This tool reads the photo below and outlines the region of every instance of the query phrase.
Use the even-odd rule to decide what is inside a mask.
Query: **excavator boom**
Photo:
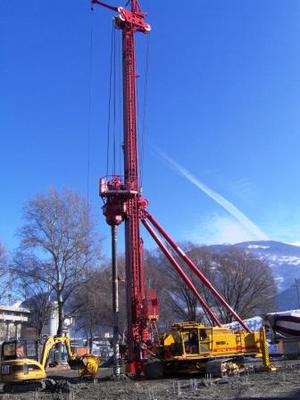
[[[68,363],[71,369],[79,370],[81,376],[95,376],[98,372],[99,366],[99,362],[98,357],[93,355],[87,354],[81,356],[77,355],[72,352],[70,338],[66,335],[60,336],[50,336],[44,344],[43,349],[41,360],[41,366],[45,370],[50,351],[56,346],[60,344],[64,345],[67,351]]]

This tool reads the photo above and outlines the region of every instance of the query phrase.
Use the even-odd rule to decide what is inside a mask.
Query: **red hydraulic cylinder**
[[[214,295],[220,302],[235,318],[247,332],[251,332],[251,331],[239,316],[214,287],[211,283],[193,262],[178,245],[168,234],[161,226],[152,215],[145,211],[145,216],[158,231],[167,241],[171,246],[177,253],[186,263],[191,269],[199,278],[202,282]]]
[[[197,298],[204,309],[210,317],[211,319],[216,325],[221,326],[221,323],[204,300],[200,295],[192,282],[186,274],[164,244],[156,234],[155,232],[146,220],[142,218],[142,222],[145,227],[153,238],[172,265],[176,270],[186,284],[192,291]]]

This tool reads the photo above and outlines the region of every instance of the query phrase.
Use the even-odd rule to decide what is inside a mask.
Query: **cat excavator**
[[[13,340],[3,342],[1,349],[1,358],[0,379],[4,384],[4,392],[11,392],[16,391],[20,388],[28,387],[29,390],[43,389],[54,384],[53,380],[47,379],[46,368],[50,352],[53,348],[59,345],[65,346],[67,353],[69,366],[73,369],[78,370],[81,377],[86,376],[96,377],[99,369],[99,359],[94,355],[87,354],[82,356],[77,355],[72,352],[69,335],[63,335],[61,336],[51,336],[47,338],[43,345],[40,360],[38,356],[38,350],[39,344],[37,340]]]

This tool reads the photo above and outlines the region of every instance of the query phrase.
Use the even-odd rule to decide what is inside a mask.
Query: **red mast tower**
[[[128,362],[127,367],[130,373],[141,373],[143,354],[143,347],[150,338],[150,333],[148,327],[150,319],[157,319],[158,310],[154,309],[157,304],[156,297],[152,291],[152,300],[147,301],[144,285],[143,262],[143,247],[140,235],[140,210],[148,203],[141,197],[138,172],[137,126],[136,71],[135,42],[135,32],[150,33],[150,25],[145,22],[145,14],[141,9],[137,0],[131,0],[131,11],[121,7],[113,7],[97,0],[91,2],[101,5],[118,13],[115,19],[116,26],[122,30],[123,84],[124,166],[124,181],[118,176],[114,176],[110,179],[100,179],[100,195],[105,199],[104,214],[108,224],[112,226],[112,234],[116,235],[116,226],[125,220],[126,277],[128,329],[127,333],[128,349]],[[152,304],[154,308],[148,307]]]
[[[123,80],[124,177],[124,181],[120,176],[100,179],[100,195],[104,200],[103,212],[112,231],[112,246],[113,250],[112,265],[116,264],[116,242],[117,226],[125,220],[126,279],[128,328],[127,333],[128,352],[127,371],[134,374],[140,374],[143,369],[143,363],[147,356],[147,352],[152,340],[150,327],[153,322],[158,319],[158,304],[155,291],[152,289],[145,292],[143,261],[143,247],[140,235],[140,222],[146,228],[173,267],[198,299],[203,309],[213,324],[221,326],[220,321],[198,292],[194,284],[171,253],[170,248],[180,257],[196,276],[213,294],[216,298],[235,318],[248,333],[248,328],[240,318],[200,270],[146,209],[148,201],[142,197],[140,189],[138,171],[137,128],[136,69],[135,44],[135,32],[149,33],[151,29],[149,24],[145,20],[146,14],[142,11],[137,0],[130,0],[131,9],[111,6],[99,0],[91,0],[93,4],[97,4],[116,12],[115,22],[117,27],[122,30]],[[113,284],[117,285],[117,278],[113,267]],[[113,300],[115,311],[117,311],[115,292]]]

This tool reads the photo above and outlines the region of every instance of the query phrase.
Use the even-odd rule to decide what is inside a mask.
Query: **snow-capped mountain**
[[[215,245],[211,246],[216,251],[222,251],[229,247],[237,247],[249,252],[260,259],[266,261],[272,271],[278,290],[276,300],[278,311],[296,308],[300,308],[299,301],[300,303],[300,246],[274,241],[251,241],[247,242],[244,242],[233,245]],[[298,280],[297,285],[299,287],[296,287],[296,280]]]
[[[295,285],[295,279],[300,279],[300,246],[293,245],[275,241],[252,241],[248,242],[244,242],[233,245],[211,246],[221,251],[228,246],[238,247],[250,252],[255,256],[262,260],[265,260],[271,269],[277,285],[279,293],[289,288],[293,285]]]
[[[295,279],[300,279],[300,247],[275,241],[257,241],[255,242],[246,242],[235,245],[236,246],[244,249],[250,252],[257,257],[267,262],[273,273],[279,291],[282,291],[290,287],[295,284]]]

